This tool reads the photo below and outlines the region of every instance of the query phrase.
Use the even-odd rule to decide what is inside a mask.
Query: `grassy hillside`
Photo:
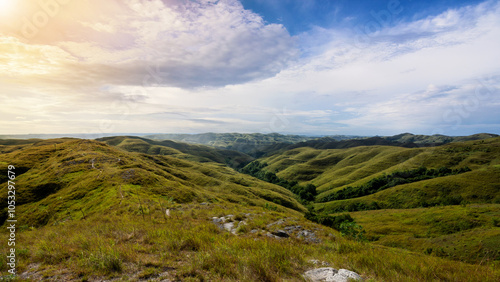
[[[228,165],[231,167],[236,168],[242,167],[253,160],[253,158],[243,153],[235,151],[215,148],[207,146],[175,142],[168,140],[156,141],[138,137],[130,137],[121,136],[117,137],[108,137],[96,139],[110,145],[124,149],[131,152],[138,152],[153,155],[168,155],[199,162],[205,162],[210,161]]]
[[[20,279],[43,280],[86,281],[117,279],[125,280],[226,281],[303,281],[302,274],[307,270],[325,265],[353,270],[361,274],[366,281],[475,281],[478,276],[483,281],[499,281],[500,271],[490,263],[486,265],[471,265],[411,251],[403,251],[385,246],[353,241],[343,237],[336,230],[304,220],[305,209],[288,190],[239,173],[224,165],[214,162],[196,163],[180,153],[168,155],[152,155],[127,151],[98,141],[63,139],[56,139],[26,144],[0,145],[0,168],[4,176],[8,165],[15,165],[16,207],[18,222],[16,252],[18,259],[17,269]],[[0,270],[2,275],[7,274],[6,257],[9,251],[6,244],[0,244]],[[233,234],[217,226],[214,218],[224,217],[236,227]],[[290,237],[280,239],[271,234],[280,230],[304,230],[308,236],[298,236],[298,231],[289,231]],[[7,195],[6,177],[0,179],[0,193]],[[3,225],[0,235],[6,238],[8,230]],[[5,220],[5,198],[2,207]]]
[[[359,137],[353,136],[342,138],[344,136],[329,136],[295,143],[291,144],[287,143],[279,143],[262,148],[256,156],[260,157],[265,156],[269,156],[279,154],[291,150],[299,148],[328,149],[345,149],[366,146],[390,146],[410,148],[425,147],[430,147],[442,145],[454,142],[459,142],[481,140],[496,137],[499,135],[485,133],[466,136],[454,136],[434,135],[430,136],[426,135],[414,135],[409,133],[399,134],[400,135],[381,137]]]
[[[452,136],[438,135],[440,134],[430,136],[428,135],[416,135],[409,133],[404,133],[397,135],[393,136],[383,137],[384,139],[397,142],[404,143],[412,143],[420,145],[441,145],[454,142],[459,142],[481,140],[491,138],[498,137],[498,135],[494,134],[483,133],[466,136]]]
[[[80,218],[89,214],[99,213],[116,205],[118,200],[128,203],[132,201],[135,205],[140,198],[149,198],[153,201],[170,199],[177,202],[230,201],[250,205],[264,205],[267,199],[299,211],[303,209],[290,192],[281,187],[257,180],[216,163],[199,163],[167,156],[156,156],[127,152],[96,141],[80,140],[49,140],[33,144],[7,154],[1,154],[0,169],[5,172],[8,165],[14,165],[18,174],[17,181],[22,184],[18,187],[17,207],[27,225],[42,225],[69,217]],[[2,183],[7,181],[6,174],[2,172]],[[122,204],[121,209],[128,210],[127,204]],[[4,208],[1,218],[7,217]],[[5,192],[6,186],[1,190]]]
[[[378,244],[411,250],[422,253],[464,261],[471,263],[483,263],[494,262],[498,265],[500,258],[500,204],[474,204],[463,206],[452,206],[398,210],[383,210],[355,212],[351,214],[356,221],[365,228],[367,237]]]
[[[269,157],[258,160],[268,164],[266,169],[289,181],[295,180],[302,184],[315,184],[319,193],[316,202],[322,202],[331,194],[348,187],[356,187],[364,185],[374,178],[390,174],[394,172],[420,168],[433,169],[445,168],[452,169],[471,168],[470,172],[446,176],[400,185],[368,196],[345,201],[340,201],[330,204],[320,204],[319,206],[326,209],[354,201],[366,201],[379,200],[388,207],[395,208],[417,207],[444,194],[460,196],[466,201],[471,202],[489,203],[500,201],[498,197],[500,186],[500,138],[492,138],[484,140],[453,143],[439,147],[421,148],[406,148],[390,146],[365,146],[346,149],[331,149],[323,150],[304,147],[286,151]]]
[[[376,244],[395,247],[472,263],[483,263],[488,260],[497,264],[500,259],[500,230],[497,220],[500,203],[500,137],[481,140],[457,142],[437,147],[409,148],[390,146],[364,146],[345,149],[318,149],[307,147],[301,147],[256,160],[265,171],[275,173],[278,178],[304,185],[312,184],[317,186],[318,195],[312,204],[317,212],[326,213],[350,212],[358,224],[366,228],[366,236]]]

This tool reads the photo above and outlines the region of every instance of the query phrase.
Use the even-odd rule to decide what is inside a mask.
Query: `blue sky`
[[[133,133],[268,132],[320,135],[346,134],[363,135],[392,135],[400,133],[465,135],[483,132],[500,134],[500,1],[390,0],[379,1],[273,0],[109,0],[24,2],[0,0],[0,97],[4,103],[0,113],[0,134],[55,133]]]
[[[473,5],[483,2],[478,0],[374,0],[370,1],[364,0],[242,0],[241,2],[245,8],[261,15],[264,20],[270,23],[283,24],[292,35],[296,35],[301,33],[306,32],[315,27],[330,28],[354,28],[358,26],[362,26],[371,21],[378,21],[379,17],[374,16],[390,10],[396,12],[391,14],[391,18],[386,24],[394,25],[403,22],[409,22],[436,15],[444,12],[449,9],[459,8],[466,5]]]

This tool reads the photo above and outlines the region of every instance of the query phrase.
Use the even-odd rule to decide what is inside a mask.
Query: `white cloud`
[[[10,71],[9,64],[29,65],[30,59],[7,52],[0,52],[1,94],[10,98],[6,105],[14,107],[5,117],[16,115],[18,119],[0,127],[0,132],[15,127],[26,132],[27,128],[39,128],[45,132],[44,123],[50,122],[70,125],[77,132],[202,132],[211,131],[268,132],[324,134],[394,134],[402,132],[431,133],[436,130],[446,130],[450,134],[484,129],[499,128],[500,48],[500,4],[496,1],[449,11],[414,22],[401,22],[368,35],[361,45],[355,30],[318,30],[292,39],[281,25],[266,25],[260,16],[245,10],[237,1],[142,1],[136,0],[124,5],[109,1],[109,7],[91,17],[82,17],[71,27],[85,34],[83,38],[64,37],[37,43],[0,38],[0,47],[15,43],[30,58],[42,58],[31,73],[6,76]],[[292,60],[296,54],[295,39],[303,51],[301,59]],[[23,104],[15,106],[14,95],[24,95]],[[20,83],[26,76],[31,85]],[[485,94],[477,96],[477,88]]]
[[[99,41],[90,42],[70,41],[57,44],[82,61],[76,66],[84,72],[99,73],[104,79],[109,78],[113,83],[143,85],[145,77],[153,70],[156,77],[155,84],[182,87],[218,86],[241,83],[273,76],[286,66],[288,62],[295,54],[292,38],[281,25],[266,25],[260,16],[245,10],[239,2],[234,0],[218,1],[188,1],[181,4],[169,6],[160,1],[136,1],[126,1],[131,12],[111,17],[110,22],[120,22],[120,29],[127,34],[130,39],[119,48],[108,48]],[[100,23],[91,23],[86,25],[95,27]]]
[[[62,13],[50,19],[53,26],[60,26],[66,30],[56,36],[45,36],[42,29],[39,36],[30,41],[29,46],[36,42],[40,46],[44,45],[65,51],[64,57],[72,57],[59,69],[65,73],[69,69],[78,73],[76,77],[87,76],[100,77],[97,83],[108,80],[114,84],[142,85],[154,83],[145,80],[148,76],[155,76],[154,84],[189,88],[204,86],[222,86],[271,77],[284,68],[295,55],[294,41],[283,26],[274,24],[265,24],[260,16],[244,9],[237,0],[207,1],[163,1],[128,0],[121,3],[113,1],[106,3],[95,0],[90,0],[87,4],[77,3],[82,11],[79,15],[75,15],[76,20],[67,25],[68,15]],[[69,80],[75,77],[70,75],[59,79]],[[78,79],[74,79],[71,83],[78,84]]]

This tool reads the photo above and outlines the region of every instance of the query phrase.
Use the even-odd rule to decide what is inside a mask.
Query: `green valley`
[[[308,270],[325,266],[348,269],[358,273],[367,281],[474,281],[474,277],[482,277],[483,281],[499,280],[499,240],[500,138],[490,138],[429,147],[370,145],[357,140],[346,147],[348,140],[334,141],[337,147],[340,141],[346,148],[329,149],[309,147],[311,141],[295,143],[295,148],[285,149],[290,143],[270,146],[264,157],[256,158],[242,152],[196,144],[121,136],[89,140],[72,138],[13,140],[0,140],[0,193],[7,195],[9,166],[15,167],[18,279],[37,280],[93,281],[102,279],[168,281],[304,281],[303,274]],[[0,217],[5,228],[9,214],[6,200],[1,203]],[[7,260],[0,260],[2,275],[8,270]],[[5,258],[9,250],[4,243],[0,251]],[[0,235],[5,237],[8,231],[4,228]]]

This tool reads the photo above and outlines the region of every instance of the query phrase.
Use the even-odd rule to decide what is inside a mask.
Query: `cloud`
[[[274,24],[266,25],[259,16],[243,9],[238,1],[227,0],[225,1],[183,1],[179,5],[169,6],[159,1],[127,1],[128,7],[134,12],[125,16],[127,25],[119,28],[130,30],[129,34],[134,40],[133,45],[122,50],[107,49],[95,42],[82,44],[78,42],[66,42],[61,44],[71,53],[82,58],[83,63],[78,63],[74,68],[80,68],[81,72],[96,73],[115,84],[146,85],[155,84],[182,87],[218,86],[241,83],[273,76],[286,66],[288,62],[294,55],[293,41],[283,26]],[[148,76],[154,80],[147,80]]]
[[[103,3],[103,1],[91,0],[84,7],[82,3],[77,3],[83,12],[67,25],[68,15],[63,13],[50,19],[52,26],[60,26],[65,31],[55,36],[44,36],[43,30],[27,44],[60,50],[66,53],[60,57],[69,57],[59,69],[66,76],[58,76],[57,71],[53,72],[55,78],[77,84],[80,77],[96,77],[96,83],[135,85],[161,85],[191,88],[206,86],[217,87],[271,77],[286,67],[296,54],[293,39],[283,26],[275,24],[265,24],[260,16],[244,9],[237,0],[208,1],[204,0],[190,1],[154,1],[131,0],[120,2]]]
[[[446,11],[442,14],[410,22],[398,21],[367,34],[343,28],[318,28],[292,38],[282,25],[265,24],[259,15],[243,9],[239,2],[230,0],[210,1],[147,1],[82,1],[68,8],[83,12],[55,17],[49,29],[65,24],[60,33],[49,36],[40,31],[40,36],[29,40],[9,35],[0,36],[0,95],[6,102],[1,118],[9,121],[0,125],[0,131],[12,134],[12,127],[22,133],[35,129],[44,132],[67,132],[68,125],[75,132],[271,132],[311,134],[396,134],[401,132],[432,133],[437,129],[455,135],[465,132],[499,130],[500,48],[500,5],[497,0]]]

